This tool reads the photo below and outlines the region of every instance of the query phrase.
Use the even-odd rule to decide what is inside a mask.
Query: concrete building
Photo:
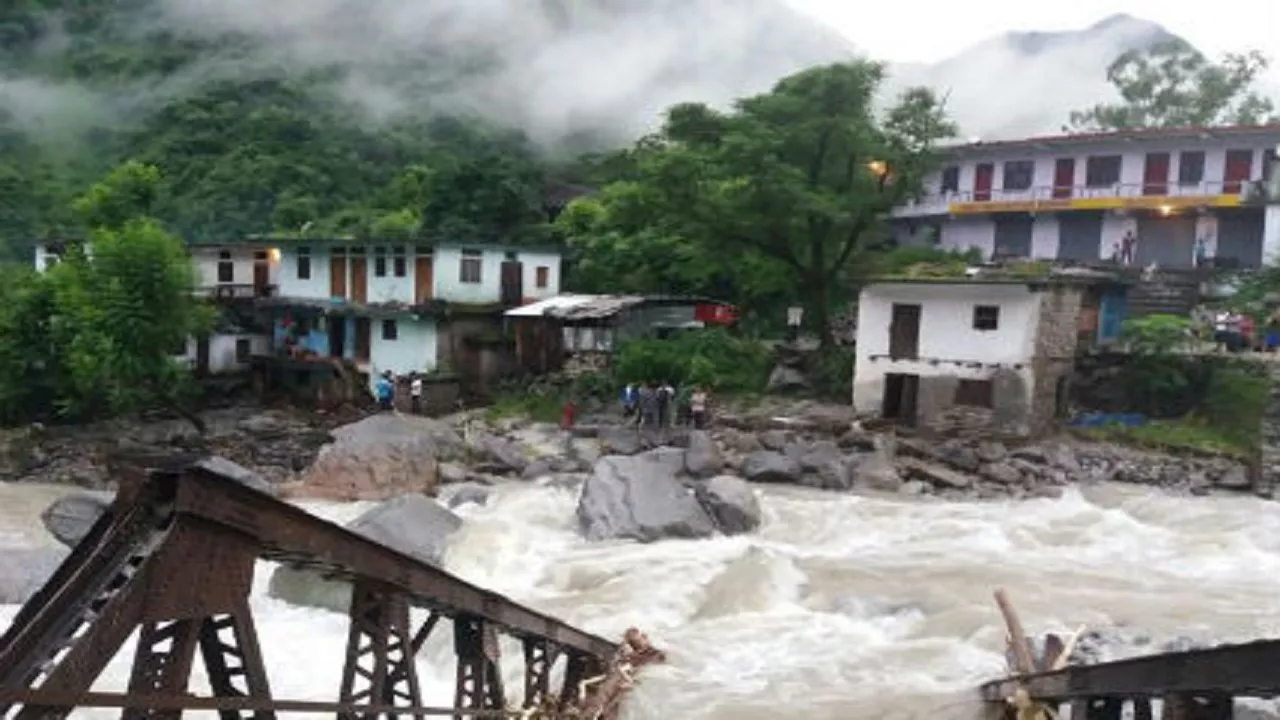
[[[214,303],[218,313],[216,325],[208,335],[188,338],[182,351],[174,353],[173,358],[199,375],[219,375],[243,372],[249,369],[251,356],[267,352],[270,346],[270,336],[257,320],[251,303],[241,302],[270,295],[275,290],[274,281],[278,264],[278,252],[262,245],[201,245],[188,248],[195,273],[194,293]],[[50,241],[37,244],[34,251],[34,266],[38,272],[44,272],[58,263],[67,251],[68,241]],[[92,255],[92,247],[86,247],[85,252]]]
[[[924,197],[893,212],[895,235],[901,244],[930,244],[954,250],[980,249],[987,258],[1027,257],[1085,262],[1109,259],[1127,232],[1137,236],[1134,264],[1174,269],[1193,267],[1197,240],[1203,239],[1218,267],[1254,267],[1280,255],[1280,194],[1267,195],[1266,182],[1274,177],[1280,125],[1268,126],[1145,130],[969,144],[945,149],[943,167],[926,180]]]
[[[461,371],[495,365],[484,355],[484,323],[479,320],[492,317],[494,326],[500,330],[502,310],[558,295],[562,264],[558,250],[441,243],[430,245],[388,241],[341,239],[299,239],[278,241],[279,265],[276,296],[258,301],[273,312],[274,347],[294,356],[347,359],[372,378],[388,370],[397,375],[430,371],[445,366]]]
[[[967,429],[1021,437],[1047,432],[1065,409],[1069,380],[1077,350],[1082,346],[1108,342],[1118,337],[1124,287],[1107,274],[1083,274],[1032,279],[996,275],[937,279],[888,279],[871,283],[861,292],[853,388],[853,405],[862,414],[894,420],[913,427],[945,433]]]

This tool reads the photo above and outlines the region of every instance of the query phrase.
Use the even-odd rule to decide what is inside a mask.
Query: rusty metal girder
[[[499,594],[478,587],[453,576],[443,570],[421,562],[269,496],[223,478],[202,468],[191,468],[176,483],[178,513],[202,518],[226,529],[235,529],[254,539],[263,559],[321,568],[335,576],[352,580],[363,576],[393,585],[411,595],[415,603],[451,617],[471,615],[516,637],[545,638],[565,647],[605,659],[613,652],[614,643],[602,637],[586,633],[556,619],[520,605]]]
[[[179,717],[183,709],[216,710],[222,720],[274,720],[276,712],[333,712],[344,718],[398,716],[509,717],[499,666],[497,632],[506,631],[524,642],[526,708],[549,704],[550,669],[561,652],[569,657],[561,700],[576,700],[580,683],[605,666],[615,644],[519,605],[205,469],[186,466],[128,475],[113,505],[0,638],[0,716],[20,704],[15,720],[59,719],[78,706],[118,707],[128,720]],[[255,562],[261,558],[317,567],[354,582],[347,659],[337,704],[273,700],[248,600]],[[442,617],[452,617],[457,664],[457,708],[424,708],[414,659]],[[101,672],[134,630],[141,628],[128,695],[89,692]],[[197,648],[206,667],[214,697],[198,698],[186,693]],[[432,614],[415,634],[410,627],[409,606],[426,606]]]
[[[1238,697],[1262,697],[1280,694],[1280,674],[1273,669],[1280,666],[1280,640],[1265,640],[1245,644],[1227,645],[1201,650],[1147,656],[1093,665],[1072,666],[1063,670],[989,682],[981,687],[982,698],[989,703],[1001,703],[1021,686],[1034,698],[1042,700],[1082,698],[1160,696],[1184,693],[1195,695],[1229,694]]]
[[[496,633],[479,618],[463,616],[453,619],[455,652],[457,660],[456,675],[455,706],[464,709],[501,709],[507,706],[500,669]]]
[[[269,701],[271,696],[266,667],[262,655],[252,614],[247,602],[242,600],[236,612],[224,616],[205,619],[201,627],[199,642],[211,689],[216,698],[251,698]],[[219,710],[220,720],[244,720],[251,715],[254,720],[275,720],[275,713],[267,710],[242,711],[235,709]]]
[[[403,593],[394,588],[368,580],[360,580],[353,586],[350,610],[350,627],[340,697],[341,703],[365,703],[399,707],[414,707],[422,705],[411,635],[408,603]],[[352,715],[342,714],[341,718],[374,718],[378,714]]]
[[[548,641],[540,639],[524,639],[523,649],[525,668],[525,683],[523,708],[542,707],[550,694],[551,672],[560,650]]]

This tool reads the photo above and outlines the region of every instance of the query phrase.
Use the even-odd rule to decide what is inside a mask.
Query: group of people
[[[688,385],[683,386],[678,390],[668,382],[664,382],[632,383],[623,388],[620,399],[624,416],[633,419],[638,428],[668,428],[674,424],[691,426],[697,428],[706,427],[709,396],[704,388]]]
[[[394,410],[397,391],[397,385],[392,371],[388,370],[380,374],[375,382],[374,394],[380,408],[385,411]],[[421,373],[414,372],[409,375],[410,381],[409,386],[411,410],[412,414],[422,414],[422,401],[423,379]]]

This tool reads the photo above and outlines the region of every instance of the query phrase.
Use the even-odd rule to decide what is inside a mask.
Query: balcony
[[[197,296],[209,298],[218,301],[224,301],[245,300],[272,297],[276,294],[277,286],[273,284],[229,283],[221,283],[223,284],[200,286],[194,289]]]
[[[970,215],[992,213],[1050,212],[1076,210],[1139,209],[1157,210],[1190,207],[1234,207],[1245,204],[1245,199],[1256,194],[1261,181],[1207,181],[1194,184],[1171,183],[1158,185],[1143,183],[1125,183],[1102,187],[1075,186],[1069,187],[1037,186],[1024,190],[992,189],[984,192],[962,191],[924,195],[919,200],[897,207],[891,215],[896,218],[913,218],[943,215]]]

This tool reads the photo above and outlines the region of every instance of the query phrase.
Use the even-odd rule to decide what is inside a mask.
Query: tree
[[[1269,60],[1261,53],[1228,54],[1216,63],[1182,40],[1169,40],[1142,51],[1132,50],[1121,54],[1107,69],[1107,78],[1120,94],[1121,102],[1112,104],[1100,104],[1088,109],[1071,113],[1068,130],[1090,132],[1165,127],[1198,127],[1239,124],[1252,125],[1280,120],[1273,102],[1252,90],[1256,79],[1268,68]]]
[[[582,213],[570,213],[567,232],[576,247],[589,250],[600,243],[633,249],[629,264],[634,274],[657,263],[677,264],[686,278],[731,267],[734,275],[752,268],[780,279],[807,308],[806,318],[825,346],[831,343],[831,309],[839,300],[849,266],[883,236],[885,218],[891,209],[919,192],[922,176],[934,166],[934,143],[955,133],[937,97],[927,89],[911,89],[882,117],[877,116],[873,104],[885,72],[878,63],[859,61],[809,69],[781,80],[770,92],[738,101],[732,110],[722,113],[699,103],[671,107],[661,132],[642,141],[633,152],[633,178],[603,191],[595,225],[574,228]]]

